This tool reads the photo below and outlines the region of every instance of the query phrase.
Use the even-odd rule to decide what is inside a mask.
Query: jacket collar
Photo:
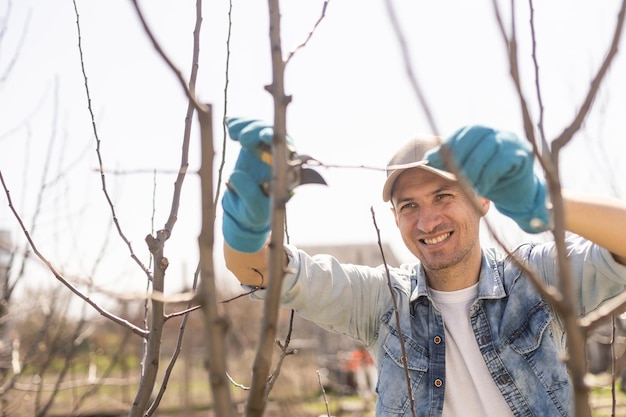
[[[495,249],[483,249],[481,267],[479,279],[478,294],[478,299],[499,299],[506,296],[502,278],[500,271],[502,270],[499,266],[499,261]],[[420,262],[414,265],[414,272],[411,279],[412,289],[410,300],[411,303],[423,297],[427,298],[432,302],[430,295],[430,290],[427,283],[425,272]]]

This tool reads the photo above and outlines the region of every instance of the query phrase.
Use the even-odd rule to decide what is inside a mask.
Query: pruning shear
[[[298,154],[293,146],[287,144],[288,156],[288,189],[291,196],[295,187],[304,184],[317,184],[328,185],[323,177],[316,171],[310,168],[305,168],[304,165],[314,162],[319,165],[319,161],[307,155],[302,155]],[[255,155],[263,162],[271,167],[273,162],[271,146],[261,141],[254,150]],[[264,193],[269,196],[270,192],[270,185],[268,181],[261,183],[261,187]]]

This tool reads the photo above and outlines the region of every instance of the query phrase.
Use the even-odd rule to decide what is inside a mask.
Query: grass
[[[619,384],[617,384],[614,391],[610,385],[601,386],[593,388],[590,393],[590,402],[592,409],[592,413],[593,417],[605,417],[622,416],[626,415],[626,394],[620,390]],[[613,405],[615,399],[615,407]]]
[[[316,373],[315,360],[310,357],[295,355],[285,365],[271,395],[272,403],[268,408],[267,416],[296,415],[303,417],[334,415],[368,417],[373,417],[374,403],[367,404],[358,397],[326,393],[326,402],[321,393]],[[193,362],[186,371],[179,369],[174,372],[160,406],[158,416],[175,416],[190,415],[199,410],[205,410],[201,414],[206,416],[211,402],[208,374],[200,362]],[[588,382],[595,387],[590,391],[590,402],[594,417],[626,416],[626,394],[621,391],[619,385],[612,391],[609,378],[601,376]],[[137,383],[123,386],[101,386],[97,393],[86,401],[81,411],[85,412],[98,410],[103,411],[116,410],[126,414],[137,390]],[[8,415],[17,416],[27,416],[34,415],[33,405],[36,392],[11,391],[6,398],[14,407]],[[58,393],[51,415],[66,416],[71,406],[87,387],[63,390]],[[240,357],[240,370],[232,370],[232,376],[237,382],[245,384],[250,378],[249,361]],[[242,403],[247,396],[247,391],[232,386],[233,402]],[[74,371],[74,377],[84,376],[86,370]],[[131,376],[137,378],[136,369],[130,372]],[[613,397],[615,397],[615,413],[613,413]],[[113,376],[122,376],[118,369]],[[49,392],[43,392],[41,397],[46,398]],[[51,383],[50,375],[46,382]]]

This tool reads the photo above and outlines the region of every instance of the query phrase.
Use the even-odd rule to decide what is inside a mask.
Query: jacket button
[[[507,384],[511,381],[510,380],[508,376],[508,375],[503,374],[498,377],[498,381],[502,384]]]
[[[435,336],[433,339],[434,343],[438,345],[439,344],[442,342],[442,338],[439,336]]]
[[[438,388],[439,388],[443,385],[443,381],[440,379],[438,378],[434,380],[434,386]]]

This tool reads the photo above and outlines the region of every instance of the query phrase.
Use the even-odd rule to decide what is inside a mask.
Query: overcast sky
[[[434,129],[428,122],[406,75],[406,66],[383,1],[330,0],[321,23],[304,49],[297,51],[286,68],[286,92],[293,97],[287,113],[287,128],[299,151],[341,168],[319,169],[330,185],[300,187],[287,207],[291,242],[305,244],[376,242],[370,207],[375,211],[383,240],[395,247],[402,262],[412,258],[404,251],[387,205],[381,202],[382,171],[355,167],[382,167],[397,147],[419,132],[447,135],[465,124],[481,123],[523,134],[519,102],[510,79],[504,44],[497,27],[491,0],[394,1],[414,72],[435,120]],[[81,66],[77,20],[72,0],[0,0],[3,34],[0,45],[0,75],[12,68],[0,86],[0,168],[17,208],[43,254],[70,277],[91,277],[110,290],[145,287],[145,277],[131,260],[128,248],[111,228],[111,211],[106,203],[97,169],[96,144]],[[152,49],[129,0],[77,0],[82,51],[107,184],[120,225],[142,262],[150,264],[143,237],[164,225],[170,212],[174,179],[180,162],[186,100],[177,80]],[[545,128],[550,141],[571,122],[608,48],[617,19],[619,1],[562,0],[536,3],[534,13]],[[576,136],[562,157],[562,175],[565,186],[606,195],[626,195],[623,167],[626,131],[626,62],[622,53],[614,63],[582,133]],[[233,0],[227,114],[273,120],[273,98],[264,88],[271,80],[267,1]],[[196,123],[178,221],[165,250],[170,262],[167,289],[178,290],[182,283],[189,285],[197,260],[197,237],[199,233],[198,129]],[[224,100],[228,2],[214,1],[204,3],[198,97],[213,105],[216,124],[224,113]],[[139,2],[162,47],[186,77],[190,74],[195,2],[152,0]],[[323,0],[282,1],[282,47],[285,56],[305,39],[322,13]],[[536,121],[538,117],[527,2],[518,2],[517,25],[524,91]],[[24,239],[3,196],[0,227],[9,230],[20,245]],[[228,141],[226,173],[231,169],[238,148]],[[156,170],[158,174],[115,175],[113,171]],[[39,266],[30,267],[39,280],[52,280]],[[36,210],[42,179],[46,183],[39,214]],[[93,264],[104,247],[102,266],[92,273]],[[503,220],[512,239],[520,237],[515,227]],[[509,2],[500,2],[510,30]],[[221,129],[216,129],[216,149],[221,153]],[[222,245],[218,226],[217,247]]]

